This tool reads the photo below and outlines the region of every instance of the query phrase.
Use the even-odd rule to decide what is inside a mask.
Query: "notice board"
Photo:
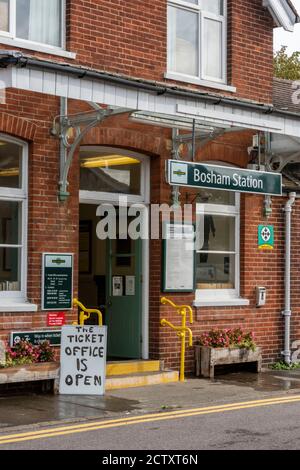
[[[42,310],[54,310],[58,311],[63,310],[72,310],[73,271],[73,255],[69,254],[43,253],[42,268]]]
[[[60,366],[60,384],[59,391],[62,394],[79,395],[104,395],[105,391],[106,358],[107,326],[62,326]]]
[[[163,282],[162,288],[163,292],[193,292],[195,289],[195,260],[194,237],[194,224],[187,224],[165,223],[164,228],[163,257]]]

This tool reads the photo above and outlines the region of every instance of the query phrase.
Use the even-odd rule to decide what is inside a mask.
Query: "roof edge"
[[[295,24],[300,22],[300,17],[291,1],[292,0],[263,0],[263,6],[267,8],[274,19],[275,23],[278,27],[283,27],[286,31],[293,32]]]

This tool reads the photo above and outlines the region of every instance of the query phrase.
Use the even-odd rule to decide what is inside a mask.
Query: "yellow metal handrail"
[[[168,304],[177,310],[178,310],[181,315],[186,315],[186,310],[188,310],[190,315],[190,323],[193,324],[193,311],[191,307],[187,305],[177,305],[169,299],[165,297],[162,297],[161,299],[161,303],[164,305]]]
[[[187,310],[189,313],[190,319],[190,323],[193,324],[193,312],[191,307],[187,305],[177,305],[169,299],[165,297],[161,298],[161,302],[164,306],[168,304],[177,310],[177,311],[182,317],[182,325],[177,327],[165,319],[161,320],[161,327],[167,326],[177,332],[177,336],[181,337],[181,349],[180,372],[180,380],[182,383],[185,379],[185,351],[186,333],[190,334],[189,335],[189,347],[192,347],[193,343],[193,335],[191,329],[186,326],[186,322]]]
[[[79,315],[79,325],[84,327],[85,321],[89,319],[92,313],[96,313],[98,316],[98,322],[99,326],[103,326],[103,316],[100,310],[94,309],[89,309],[84,306],[77,298],[73,299],[73,306],[76,307],[76,306],[80,308],[81,309]],[[78,322],[73,323],[78,325]]]

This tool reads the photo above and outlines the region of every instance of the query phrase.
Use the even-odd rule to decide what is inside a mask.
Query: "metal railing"
[[[165,297],[161,297],[161,303],[164,305],[169,305],[176,309],[178,313],[182,316],[182,322],[181,326],[176,326],[171,323],[166,319],[162,319],[160,323],[162,327],[167,326],[177,332],[177,336],[181,338],[181,348],[180,371],[180,380],[182,383],[185,379],[185,354],[186,332],[189,336],[189,347],[192,347],[193,343],[193,335],[191,329],[186,326],[187,315],[189,311],[189,320],[190,324],[193,324],[193,312],[191,307],[187,305],[177,305],[169,299]]]
[[[92,313],[96,313],[98,316],[98,322],[99,326],[103,326],[103,316],[100,310],[94,309],[89,309],[84,306],[77,298],[73,299],[73,306],[76,307],[76,306],[80,308],[79,317],[79,324],[80,326],[84,326],[86,320],[89,320]],[[78,325],[78,321],[73,324]]]

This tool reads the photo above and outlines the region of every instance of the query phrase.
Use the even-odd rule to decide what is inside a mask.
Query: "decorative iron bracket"
[[[282,172],[287,165],[291,163],[300,163],[300,151],[298,151],[287,157],[275,154],[275,153],[268,154],[266,157],[266,166],[268,170],[273,171],[280,173],[282,173]]]
[[[51,129],[51,134],[59,138],[61,142],[63,151],[61,157],[59,189],[58,197],[60,201],[66,201],[70,194],[68,191],[68,176],[75,152],[86,134],[93,128],[102,123],[105,118],[115,115],[131,112],[132,110],[125,108],[101,108],[97,103],[89,103],[94,109],[94,111],[72,115],[63,115],[54,117],[53,125]]]

